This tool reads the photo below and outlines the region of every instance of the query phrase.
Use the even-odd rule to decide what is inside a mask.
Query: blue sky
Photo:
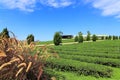
[[[88,30],[89,32],[90,30],[91,34],[99,34],[116,35],[120,35],[120,0],[0,0],[0,31],[1,31],[6,27],[11,31],[15,33],[16,37],[21,40],[25,40],[26,38],[29,34],[33,34],[35,36],[35,40],[45,41],[50,40],[52,40],[55,32],[58,31],[62,31],[64,35],[65,34],[68,34],[77,35],[77,33],[81,31],[84,34],[86,34]]]

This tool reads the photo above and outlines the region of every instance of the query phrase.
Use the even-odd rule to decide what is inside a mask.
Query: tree
[[[104,40],[104,36],[103,37],[102,35],[101,40]]]
[[[108,40],[109,38],[110,37],[106,36],[105,39]]]
[[[116,36],[116,40],[120,39],[118,38],[120,37]]]
[[[90,35],[91,35],[89,31],[87,31],[87,36],[86,40],[89,41],[90,41]]]
[[[54,38],[53,41],[56,46],[61,44],[59,43],[62,43],[62,38],[59,32],[57,32],[54,34]]]
[[[27,36],[27,43],[30,44],[32,42],[34,42],[34,35],[31,34]]]
[[[4,38],[10,38],[9,33],[7,29],[8,28],[4,28],[2,32],[0,34],[1,37]]]
[[[108,38],[109,38],[110,41],[112,38],[112,36],[110,34]]]
[[[95,42],[97,40],[97,36],[95,34],[92,36],[92,40]]]
[[[113,35],[113,40],[117,39],[115,38],[117,37]]]
[[[83,41],[83,37],[82,32],[79,32],[78,35],[79,35],[78,40],[79,43],[82,43]]]
[[[78,36],[75,36],[74,41],[77,42],[78,42]]]

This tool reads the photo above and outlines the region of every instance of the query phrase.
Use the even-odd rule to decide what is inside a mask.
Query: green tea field
[[[46,69],[45,68],[46,72],[47,73],[51,75],[51,77],[54,76],[58,79],[56,80],[120,80],[120,41],[118,40],[108,40],[104,41],[100,41],[94,42],[83,43],[73,44],[57,46],[51,46],[54,50],[59,56],[59,58],[51,58],[47,60]]]

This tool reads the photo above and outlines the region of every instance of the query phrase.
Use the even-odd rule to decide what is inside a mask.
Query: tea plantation
[[[60,58],[52,58],[48,59],[46,64],[45,73],[49,74],[52,77],[56,76],[57,80],[120,80],[120,40],[104,40],[106,41],[101,41],[93,42],[73,44],[57,46],[51,46],[49,47],[53,48],[56,53],[58,53],[59,57]]]

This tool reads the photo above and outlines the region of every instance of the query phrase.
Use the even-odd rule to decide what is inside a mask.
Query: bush
[[[108,40],[109,38],[110,37],[106,36],[105,39]]]
[[[79,43],[83,43],[83,37],[82,32],[77,33],[79,34],[78,41]]]
[[[92,40],[95,41],[97,40],[97,36],[95,34],[92,36]]]
[[[62,38],[59,32],[56,32],[54,36],[54,37],[53,41],[56,46],[61,44],[59,43],[62,43]]]
[[[113,40],[117,39],[115,38],[117,37],[113,35]]]
[[[40,49],[36,47],[35,46],[34,44],[30,44],[29,46],[25,43],[19,41],[14,38],[1,38],[0,41],[1,42],[3,43],[0,43],[0,80],[39,80],[43,72],[43,69],[45,61],[48,55],[45,50],[47,49],[44,47],[43,46],[42,53],[39,51],[39,52],[35,49]],[[33,53],[34,51],[34,55],[33,56],[28,53]]]
[[[90,41],[90,35],[91,35],[89,31],[87,31],[87,36],[86,40],[89,41]]]
[[[45,68],[44,71],[43,75],[44,73],[45,77],[43,80],[66,80],[65,76],[61,73],[57,73],[56,70],[48,68]]]
[[[89,63],[77,61],[76,60],[64,59],[60,58],[62,59],[53,59],[55,58],[47,60],[47,62],[46,66],[52,68],[53,69],[57,69],[63,71],[70,71],[78,73],[80,75],[87,75],[85,76],[89,75],[97,77],[111,77],[112,73],[112,69],[102,65],[100,65]]]
[[[101,57],[102,58],[98,57],[87,56],[79,55],[70,55],[66,54],[68,55],[64,54],[60,54],[60,57],[67,59],[71,59],[80,61],[85,62],[92,63],[105,65],[109,66],[116,67],[120,68],[120,60],[118,59],[105,58]]]
[[[34,42],[34,35],[31,34],[27,36],[27,43],[30,44],[32,42]]]
[[[112,36],[110,34],[108,38],[110,41],[112,38]]]
[[[7,29],[8,28],[4,28],[2,32],[0,33],[0,37],[5,38],[10,38],[9,33]]]
[[[101,40],[104,40],[104,36],[103,37],[102,35]]]
[[[77,42],[78,42],[78,36],[75,36],[74,41]]]

